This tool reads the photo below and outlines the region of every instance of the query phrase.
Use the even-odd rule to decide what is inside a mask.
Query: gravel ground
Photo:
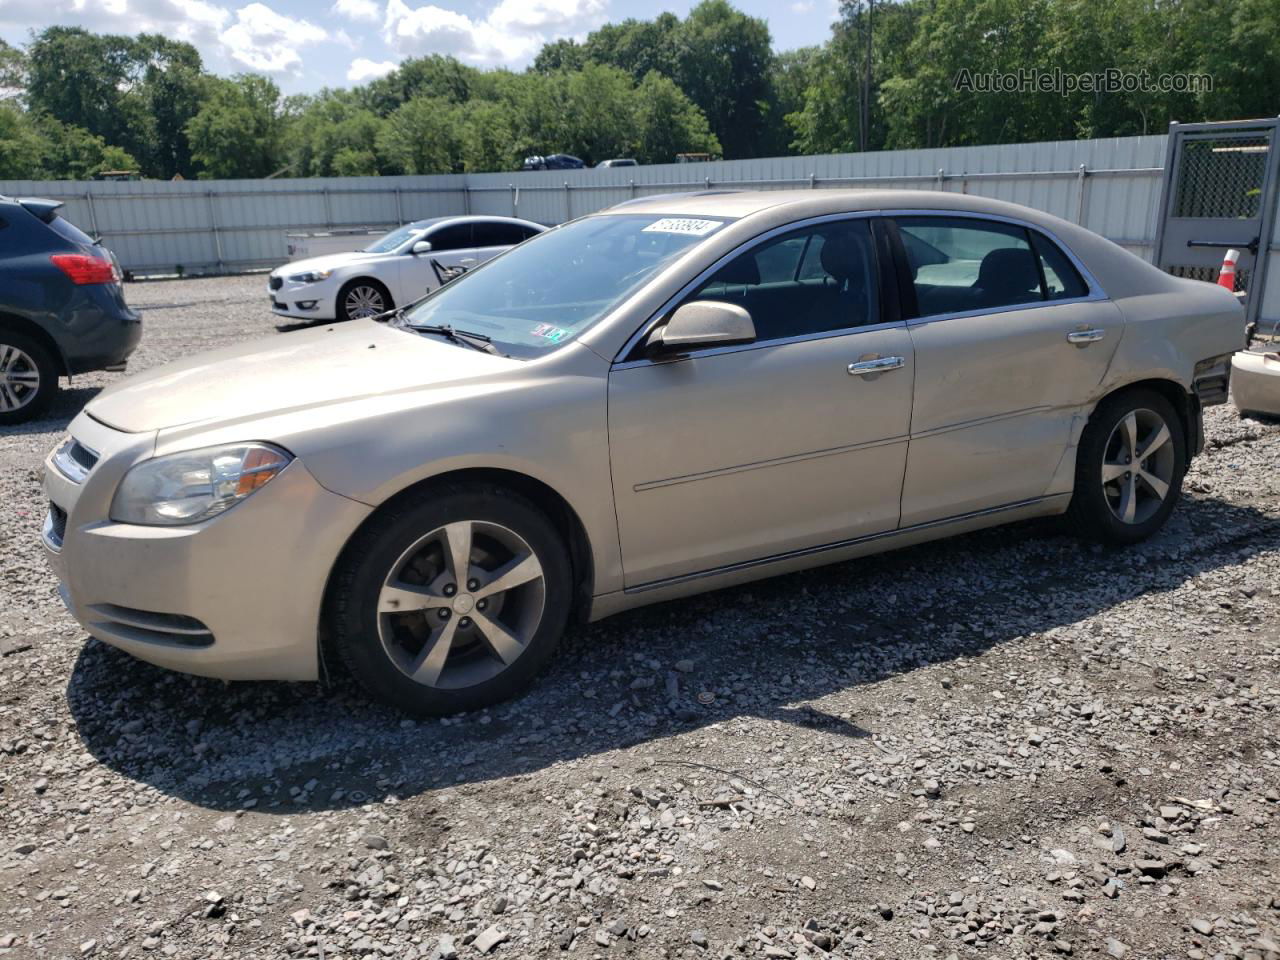
[[[87,638],[61,608],[35,539],[43,512],[39,463],[72,416],[111,375],[79,378],[48,419],[0,437],[0,955],[28,957],[322,958],[579,957],[943,958],[1037,956],[1280,958],[1280,430],[1219,406],[1208,414],[1209,449],[1188,475],[1186,497],[1163,534],[1135,550],[1084,547],[1045,523],[1006,528],[627,614],[578,631],[529,696],[486,712],[426,723],[403,719],[339,685],[223,684],[154,669]],[[135,370],[220,343],[274,332],[259,276],[132,285],[126,293],[148,322]]]

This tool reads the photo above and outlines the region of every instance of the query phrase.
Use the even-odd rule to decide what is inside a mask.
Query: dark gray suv
[[[0,197],[0,426],[38,417],[58,391],[59,377],[99,370],[120,370],[141,338],[141,317],[127,306],[121,286],[121,274],[114,255],[56,212],[62,205],[54,200]]]

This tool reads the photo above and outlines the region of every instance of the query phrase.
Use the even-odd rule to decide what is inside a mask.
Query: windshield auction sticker
[[[722,225],[722,221],[688,218],[662,218],[643,228],[642,232],[658,232],[697,236],[704,236],[712,232]]]

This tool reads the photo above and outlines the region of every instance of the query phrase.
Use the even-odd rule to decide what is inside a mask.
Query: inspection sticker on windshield
[[[554,343],[558,343],[566,337],[570,335],[570,330],[545,323],[541,323],[534,327],[530,334],[547,339]]]
[[[703,236],[709,234],[722,225],[722,221],[688,218],[663,218],[643,228],[642,232],[658,232],[697,236]]]

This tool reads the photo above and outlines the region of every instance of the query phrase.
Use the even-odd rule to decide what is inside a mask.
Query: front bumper
[[[298,459],[262,490],[214,519],[186,527],[145,527],[108,520],[111,497],[127,469],[154,450],[155,434],[127,434],[109,429],[82,413],[71,425],[71,434],[101,458],[79,484],[47,460],[45,484],[51,503],[62,511],[60,547],[47,524],[43,544],[69,610],[91,635],[150,663],[188,673],[225,679],[315,680],[318,676],[318,635],[324,591],[330,569],[348,538],[371,508],[323,489]]]
[[[297,319],[332,320],[336,318],[335,311],[339,282],[333,278],[312,283],[296,283],[274,275],[267,281],[272,313],[277,315]],[[272,288],[271,284],[279,278],[281,285],[277,288]]]

